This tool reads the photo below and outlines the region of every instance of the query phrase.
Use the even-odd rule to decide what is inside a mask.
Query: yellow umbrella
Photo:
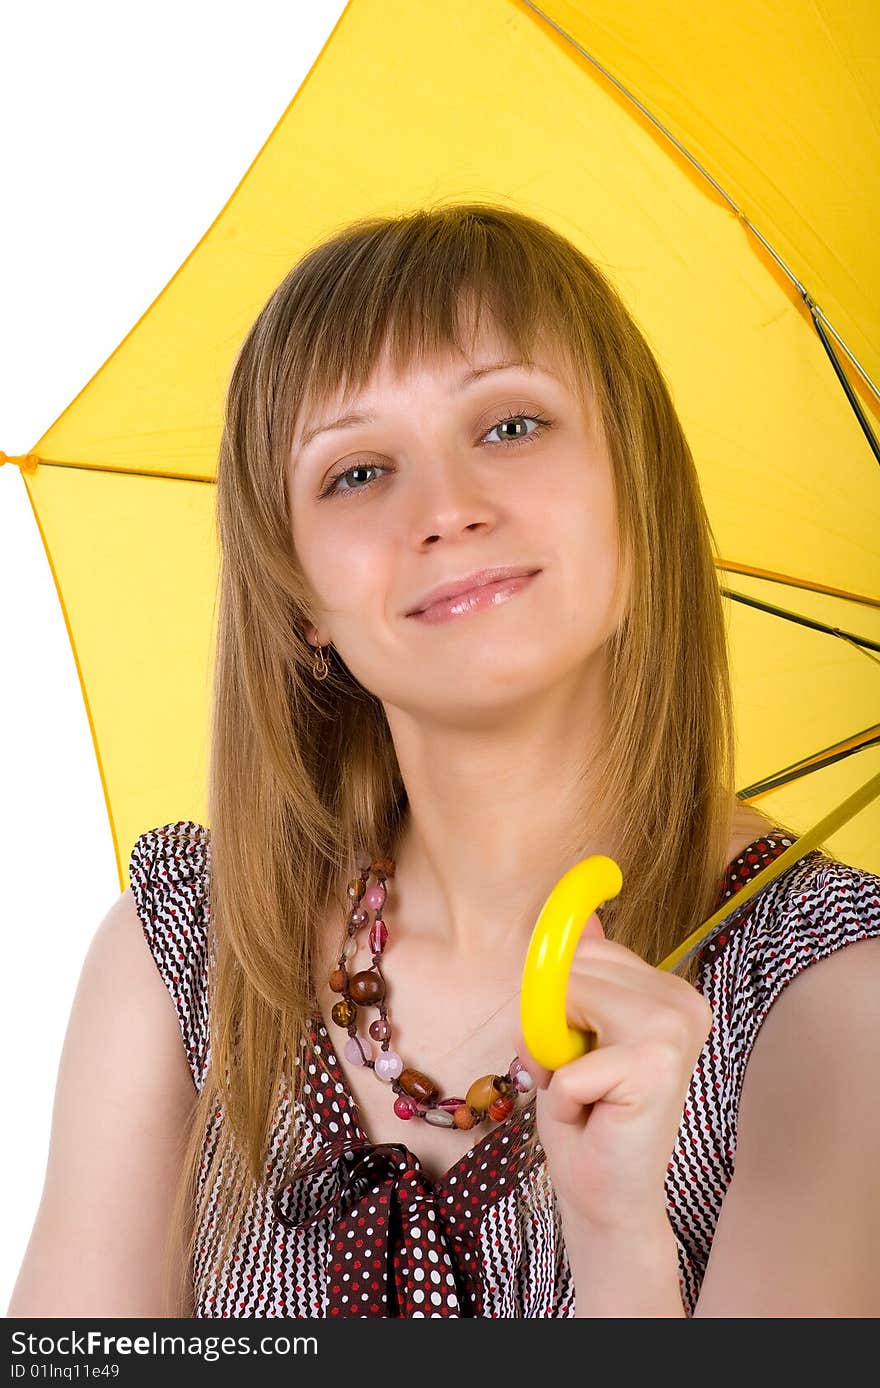
[[[868,62],[880,43],[880,12],[865,0],[808,8],[795,0],[641,4],[631,0],[550,0],[541,8],[513,0],[351,0],[308,76],[228,202],[181,268],[92,379],[18,464],[34,509],[70,634],[102,777],[122,888],[131,844],[145,826],[186,818],[205,821],[208,713],[217,568],[212,489],[226,383],[237,348],[263,303],[300,254],[351,219],[449,201],[496,200],[542,218],[580,246],[610,276],[658,355],[693,449],[722,563],[718,578],[727,601],[738,731],[738,788],[784,823],[809,828],[880,773],[877,422],[880,411],[880,278],[876,235],[880,149]],[[880,872],[880,811],[876,797],[825,840],[840,859]]]

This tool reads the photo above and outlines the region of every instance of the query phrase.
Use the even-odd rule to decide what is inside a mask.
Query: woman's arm
[[[599,1046],[549,1072],[530,1053],[521,1032],[516,1044],[537,1084],[537,1126],[559,1210],[575,1295],[576,1317],[686,1317],[680,1289],[676,1238],[666,1212],[665,1179],[693,1070],[714,1020],[710,1004],[691,984],[673,974],[652,967],[630,949],[607,939],[595,913],[586,923],[572,960],[566,994],[566,1018],[572,1026],[596,1031]]]
[[[676,1238],[664,1209],[658,1206],[656,1220],[650,1225],[643,1220],[632,1230],[581,1230],[583,1241],[578,1241],[577,1223],[570,1219],[566,1245],[575,1291],[575,1316],[583,1318],[686,1318],[680,1289]]]
[[[179,1174],[182,1137],[197,1098],[174,1008],[150,954],[131,892],[128,888],[111,908],[95,934],[83,966],[70,1017],[59,1068],[44,1189],[29,1242],[6,1315],[10,1317],[167,1317],[161,1301],[162,1256],[173,1194]],[[180,1306],[169,1314],[191,1316],[191,1306]]]
[[[880,1148],[880,937],[854,941],[801,971],[774,1002],[758,1034],[745,1071],[739,1113],[735,1173],[723,1204],[694,1315],[718,1317],[875,1317],[880,1314]]]

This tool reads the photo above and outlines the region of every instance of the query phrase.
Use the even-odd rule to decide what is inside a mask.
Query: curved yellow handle
[[[521,998],[521,1023],[524,1040],[533,1057],[546,1069],[554,1070],[592,1050],[597,1042],[595,1032],[584,1033],[567,1026],[566,995],[570,967],[577,944],[586,922],[600,904],[616,896],[622,887],[622,873],[615,860],[603,855],[594,855],[577,863],[555,884],[539,915],[531,937],[523,972]]]

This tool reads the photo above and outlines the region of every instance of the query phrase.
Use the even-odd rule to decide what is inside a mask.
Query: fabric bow
[[[475,1251],[463,1245],[462,1235],[449,1232],[431,1183],[416,1158],[403,1144],[343,1140],[323,1145],[316,1154],[287,1177],[273,1201],[275,1216],[293,1234],[325,1219],[333,1219],[327,1274],[327,1316],[419,1318],[479,1316],[480,1291]],[[325,1177],[336,1175],[335,1188],[313,1213],[302,1215]],[[284,1206],[289,1191],[297,1214],[292,1218]]]

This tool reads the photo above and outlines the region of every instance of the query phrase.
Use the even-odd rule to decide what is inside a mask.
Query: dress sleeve
[[[137,837],[130,855],[129,878],[145,937],[161,977],[175,1005],[186,1056],[196,1089],[201,1091],[209,1062],[208,960],[210,833],[204,826],[192,821],[179,821],[145,831]]]
[[[746,1065],[759,1031],[775,1000],[792,980],[805,969],[853,942],[880,935],[880,875],[837,861],[816,850],[793,869],[788,887],[777,895],[769,891],[767,904],[755,911],[747,927],[733,982],[731,1038],[734,1064],[734,1105],[738,1107]]]

